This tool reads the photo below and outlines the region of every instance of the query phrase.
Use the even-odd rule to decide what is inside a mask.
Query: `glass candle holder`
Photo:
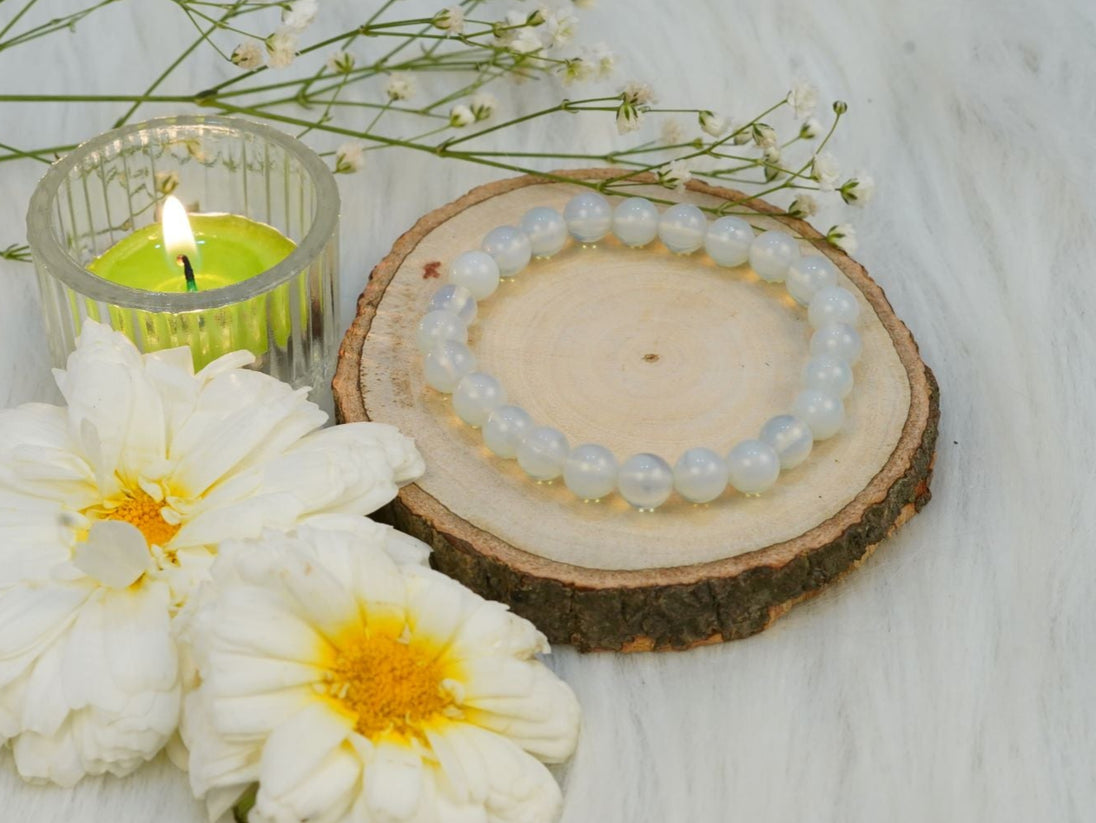
[[[27,218],[28,240],[36,267],[52,361],[63,366],[87,317],[126,333],[143,352],[184,345],[191,349],[196,370],[228,351],[248,348],[256,357],[255,367],[296,387],[327,385],[332,376],[338,339],[338,236],[339,196],[333,175],[318,156],[300,142],[270,127],[236,118],[183,116],[160,118],[114,130],[88,141],[51,166],[32,196]],[[274,227],[295,244],[286,258],[265,271],[232,284],[195,293],[149,291],[120,284],[90,272],[87,267],[114,244],[158,219],[167,195],[177,196],[191,212],[233,214]]]

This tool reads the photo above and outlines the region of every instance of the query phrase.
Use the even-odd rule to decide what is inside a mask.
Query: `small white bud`
[[[449,125],[455,128],[462,128],[476,121],[475,115],[469,106],[464,104],[459,104],[450,109],[449,121]]]
[[[849,254],[854,253],[858,247],[858,243],[855,234],[855,229],[851,224],[845,223],[832,226],[827,233],[826,239],[833,245]]]
[[[872,177],[864,174],[858,174],[840,186],[839,191],[844,201],[849,204],[857,206],[863,206],[871,200],[874,194],[875,185]]]
[[[396,73],[390,76],[387,82],[385,90],[387,98],[392,102],[408,99],[413,96],[416,90],[415,78],[411,75]]]
[[[261,67],[265,64],[265,56],[262,48],[253,40],[237,45],[231,55],[231,59],[232,63],[242,69],[251,70]]]
[[[700,127],[703,131],[713,137],[719,138],[726,130],[728,124],[724,118],[709,110],[701,110],[698,114],[698,119]]]
[[[335,169],[335,173],[348,174],[359,171],[363,165],[363,144],[356,142],[347,142],[338,147],[336,151]]]
[[[454,6],[442,10],[436,13],[432,19],[432,24],[439,29],[454,34],[459,34],[463,32],[465,18],[463,9],[459,6]]]

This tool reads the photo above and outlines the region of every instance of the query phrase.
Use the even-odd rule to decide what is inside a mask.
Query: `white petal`
[[[454,634],[459,631],[467,614],[475,610],[479,598],[467,589],[444,576],[430,571],[416,574],[408,574],[407,579],[408,622],[415,636],[426,638],[441,647],[448,646]]]
[[[323,513],[304,516],[300,521],[298,529],[305,527],[322,530],[348,532],[354,535],[359,544],[375,545],[382,549],[398,566],[413,565],[428,567],[430,547],[422,541],[401,532],[388,525],[382,524],[363,516],[334,513]]]
[[[55,735],[69,716],[70,708],[63,692],[61,667],[62,657],[60,644],[54,644],[39,657],[25,679],[25,689],[22,696],[18,726],[20,732],[28,731],[47,736]]]
[[[299,687],[244,697],[219,697],[210,699],[210,719],[218,733],[229,738],[248,738],[267,734],[316,698],[315,692],[309,687]]]
[[[90,430],[96,434],[98,455],[87,453],[100,477],[111,475],[119,468],[126,477],[132,477],[151,460],[162,460],[166,452],[165,431],[162,406],[158,394],[145,376],[142,358],[128,338],[105,327],[94,328],[86,323],[76,348],[69,357],[66,371],[55,372],[57,383],[68,404],[69,431],[74,436],[86,441]]]
[[[465,619],[453,641],[454,654],[463,657],[477,656],[485,653],[529,657],[535,654],[549,652],[549,647],[546,638],[532,623],[511,613],[505,605],[480,598],[478,607]]]
[[[325,776],[317,772],[331,753],[340,747],[352,730],[350,720],[338,715],[318,697],[276,728],[267,739],[262,753],[260,779],[263,793],[276,797],[283,797],[307,781],[326,780]]]
[[[194,410],[172,439],[171,454],[177,464],[172,478],[193,496],[201,494],[219,480],[262,463],[326,421],[326,415],[297,392],[268,375],[245,370],[236,370],[217,375],[203,387]]]
[[[291,612],[277,595],[264,590],[250,587],[238,587],[222,593],[218,611],[221,624],[211,642],[211,650],[250,656],[264,656],[313,665],[324,645],[323,639],[314,629]]]
[[[423,789],[424,777],[421,757],[409,747],[387,743],[378,743],[375,748],[374,757],[368,762],[363,778],[363,787],[365,801],[374,819],[386,822],[415,820],[423,800]]]
[[[425,464],[412,439],[403,435],[395,426],[371,422],[356,422],[343,424],[318,431],[303,440],[294,449],[307,449],[319,446],[326,448],[339,447],[348,449],[367,444],[378,446],[384,453],[386,462],[393,474],[394,481],[400,486],[421,476],[425,469]]]
[[[250,740],[228,739],[214,727],[207,686],[203,686],[187,695],[180,725],[180,734],[189,752],[188,774],[192,790],[196,797],[201,798],[223,786],[238,787],[235,797],[249,784],[258,780],[259,775],[262,738]],[[217,798],[209,798],[210,802],[216,803]]]
[[[278,796],[271,791],[264,780],[261,784],[255,807],[249,819],[254,823],[265,821],[307,821],[311,823],[334,823],[344,820],[356,797],[362,763],[348,746],[330,751],[306,779],[286,794]]]
[[[505,738],[475,727],[457,723],[442,731],[463,763],[470,763],[482,768],[489,785],[483,804],[491,823],[550,823],[556,819],[561,805],[561,793],[554,779],[545,766]]]
[[[580,725],[580,706],[571,688],[540,662],[530,661],[525,664],[533,675],[529,690],[519,696],[485,697],[476,693],[481,682],[468,681],[463,705],[467,721],[505,736],[542,761],[552,763],[563,762],[572,755],[576,746]]]
[[[62,733],[45,737],[34,733],[21,734],[14,742],[12,748],[17,770],[23,779],[34,782],[43,781],[51,781],[63,787],[71,787],[83,777],[86,773],[70,729],[65,728]]]
[[[116,589],[125,589],[153,566],[147,543],[141,532],[133,525],[125,521],[99,521],[92,525],[87,540],[77,548],[73,564],[87,575],[105,586]]]
[[[230,539],[257,539],[266,528],[287,532],[297,523],[302,511],[302,506],[298,498],[289,492],[284,494],[258,496],[244,499],[219,509],[207,509],[185,523],[172,540],[172,547],[214,546]]]
[[[30,663],[43,653],[46,648],[65,632],[76,618],[79,609],[91,594],[93,589],[85,585],[61,586],[43,586],[21,585],[0,592],[0,685],[7,683],[25,672]]]

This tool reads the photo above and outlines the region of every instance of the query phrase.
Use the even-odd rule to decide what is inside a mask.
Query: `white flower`
[[[299,33],[294,30],[283,26],[265,40],[266,49],[269,55],[269,65],[273,68],[284,68],[291,65],[297,54],[297,48]]]
[[[462,104],[457,104],[450,110],[449,119],[449,125],[455,128],[462,128],[476,121],[476,116],[468,105]]]
[[[522,27],[515,36],[507,43],[507,47],[512,51],[519,54],[530,54],[544,49],[544,45],[540,37],[534,29],[527,27]]]
[[[788,213],[792,216],[797,218],[804,219],[814,215],[817,211],[818,207],[816,199],[808,194],[804,193],[799,195],[793,200],[788,209]]]
[[[740,124],[740,121],[732,118],[729,123],[728,130],[732,136],[731,139],[734,145],[743,145],[750,142],[753,138],[752,124]]]
[[[596,72],[595,65],[580,56],[564,60],[564,64],[560,70],[562,75],[562,79],[565,85],[569,85],[578,82],[583,82],[593,77]]]
[[[413,75],[398,73],[394,73],[388,79],[385,90],[386,95],[391,102],[409,99],[416,93],[416,81]]]
[[[655,101],[655,96],[650,85],[633,81],[628,83],[623,89],[621,93],[622,100],[635,106],[648,104]]]
[[[338,74],[349,74],[353,69],[356,63],[356,58],[351,54],[341,50],[333,53],[328,59],[326,65],[329,71]]]
[[[266,375],[240,367],[254,360],[246,351],[225,355],[194,375],[190,350],[182,348],[141,355],[125,335],[86,320],[75,350],[54,378],[68,406],[32,404],[0,412],[0,744],[9,743],[20,775],[70,786],[86,774],[127,774],[156,754],[175,731],[180,701],[179,652],[169,630],[169,619],[206,575],[222,540],[259,536],[265,528],[287,531],[302,523],[351,528],[395,495],[398,485],[421,473],[422,461],[411,442],[391,427],[357,424],[318,430],[327,417],[300,392]]]
[[[753,123],[750,129],[751,136],[756,145],[763,149],[769,149],[777,146],[779,141],[776,131],[770,126],[764,123]]]
[[[260,67],[265,64],[265,55],[262,48],[259,44],[253,41],[247,41],[236,46],[231,55],[231,60],[233,64],[244,70],[252,70]]]
[[[471,97],[468,105],[474,116],[477,121],[485,120],[491,117],[498,105],[498,100],[494,95],[484,92],[479,92]]]
[[[634,104],[624,101],[617,109],[615,120],[618,132],[621,135],[638,130],[640,127],[640,122],[641,114]]]
[[[725,119],[711,111],[707,110],[701,110],[698,114],[699,125],[703,131],[713,137],[719,138],[726,130],[728,125]]]
[[[593,63],[597,68],[597,73],[599,78],[606,78],[612,75],[615,69],[616,56],[604,42],[599,42],[585,50],[586,59]]]
[[[572,754],[579,729],[579,707],[572,691],[535,657],[549,650],[544,636],[529,623],[429,568],[399,565],[353,535],[304,528],[296,536],[277,534],[224,547],[187,627],[202,685],[187,697],[181,732],[190,753],[189,774],[192,788],[214,818],[226,812],[249,784],[260,783],[249,820],[253,823],[333,821],[552,823],[562,803],[559,788],[542,762],[561,762]]]
[[[812,139],[818,136],[822,130],[821,124],[816,118],[810,117],[803,122],[800,129],[799,137],[803,139]]]
[[[432,20],[433,25],[437,28],[453,34],[459,34],[463,32],[465,18],[463,9],[459,6],[454,6],[442,10],[436,13]]]
[[[814,156],[811,166],[811,177],[818,182],[821,191],[832,191],[839,179],[840,175],[839,167],[835,158],[827,152],[819,152]]]
[[[858,206],[866,205],[874,196],[875,184],[872,177],[863,173],[859,173],[841,185],[839,191],[843,199],[847,203]]]
[[[664,187],[681,190],[692,177],[688,162],[682,159],[676,159],[661,167],[656,172],[658,183]]]
[[[811,114],[817,105],[818,99],[818,92],[815,86],[808,83],[797,81],[793,85],[787,96],[787,101],[792,107],[796,117],[802,119]]]
[[[684,129],[678,121],[671,119],[667,119],[662,121],[659,140],[663,145],[670,146],[678,145],[683,142],[685,138]]]
[[[854,227],[851,224],[845,223],[832,226],[827,233],[826,238],[831,244],[850,254],[854,253],[858,247],[858,242],[855,235]]]
[[[782,153],[779,146],[771,146],[763,150],[762,155],[764,163],[772,165],[777,164],[781,161]]]
[[[318,11],[318,0],[293,0],[287,8],[283,10],[281,18],[283,26],[294,31],[300,32],[307,28],[313,21]]]
[[[546,29],[548,35],[550,47],[558,47],[566,44],[574,38],[578,22],[577,18],[571,10],[564,8],[552,11],[548,11],[544,14]]]
[[[361,170],[364,160],[363,156],[364,146],[358,141],[349,141],[339,146],[336,152],[334,173],[350,174]]]

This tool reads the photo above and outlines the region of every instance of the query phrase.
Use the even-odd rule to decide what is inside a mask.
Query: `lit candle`
[[[331,381],[338,339],[338,191],[334,177],[322,159],[297,140],[263,124],[231,118],[180,115],[128,125],[91,139],[49,167],[28,206],[27,230],[41,293],[44,325],[54,366],[63,367],[86,319],[108,323],[131,338],[142,352],[187,346],[197,369],[228,352],[246,348],[256,356],[254,367],[297,387],[320,387]],[[186,214],[185,203],[202,204]]]
[[[169,195],[163,203],[160,223],[152,223],[125,237],[88,265],[88,270],[100,277],[126,287],[161,293],[205,292],[244,281],[271,268],[288,256],[296,244],[270,226],[233,214],[188,214],[179,199]],[[287,294],[285,288],[223,309],[217,318],[224,327],[223,339],[232,342],[203,352],[195,351],[195,367],[199,368],[231,348],[245,348],[260,356],[267,350],[268,314],[278,345],[284,344],[291,327]],[[146,331],[158,336],[165,335],[164,318],[146,317]],[[132,323],[120,313],[114,325],[129,333]]]

